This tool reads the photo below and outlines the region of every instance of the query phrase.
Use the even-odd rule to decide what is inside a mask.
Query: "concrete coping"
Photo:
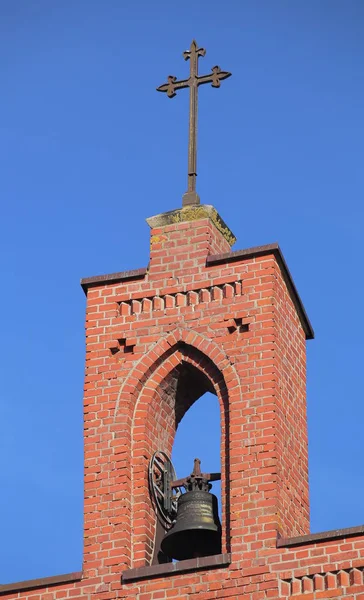
[[[8,584],[0,585],[0,595],[21,592],[34,589],[41,588],[47,588],[56,585],[60,585],[80,581],[82,580],[82,572],[74,572],[72,573],[47,577]]]
[[[176,209],[147,218],[146,221],[151,228],[163,227],[169,225],[185,222],[194,221],[205,218],[209,218],[216,228],[223,236],[231,247],[236,242],[236,238],[235,236],[212,205],[200,204],[196,204]]]
[[[172,563],[166,563],[131,569],[123,571],[122,576],[122,583],[128,583],[140,580],[158,577],[163,577],[181,574],[193,571],[208,569],[227,567],[231,562],[231,554],[220,554],[218,555],[195,558]]]
[[[364,535],[364,525],[352,527],[326,531],[288,538],[279,537],[277,541],[277,548],[285,548],[290,547],[310,544],[336,540],[351,537]]]

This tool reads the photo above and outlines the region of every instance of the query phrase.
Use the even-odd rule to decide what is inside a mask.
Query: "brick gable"
[[[148,268],[82,280],[87,296],[86,325],[86,367],[84,401],[85,476],[83,572],[0,587],[0,593],[7,598],[46,600],[89,598],[104,600],[133,598],[140,600],[242,598],[252,600],[268,598],[331,598],[364,599],[364,528],[309,535],[308,467],[306,409],[306,340],[314,334],[277,244],[230,253],[231,232],[209,207],[202,213],[177,211],[152,218],[150,262]],[[159,448],[171,453],[176,426],[190,406],[206,391],[215,393],[220,403],[222,484],[222,555],[151,566],[157,521],[148,492],[147,467],[152,453]]]

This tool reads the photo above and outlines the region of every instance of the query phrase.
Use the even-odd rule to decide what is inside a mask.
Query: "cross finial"
[[[183,80],[177,80],[176,76],[169,75],[166,83],[158,87],[156,91],[166,92],[169,98],[173,98],[176,94],[177,90],[189,87],[190,91],[189,132],[188,161],[188,186],[187,191],[184,195],[182,204],[183,206],[199,204],[200,200],[196,190],[197,164],[197,120],[198,98],[198,86],[205,83],[211,83],[212,87],[220,87],[220,81],[229,77],[231,73],[221,70],[219,66],[212,67],[212,73],[208,75],[198,76],[198,59],[205,56],[206,52],[204,48],[199,48],[195,40],[193,40],[189,50],[184,52],[183,56],[185,60],[190,60],[190,78]]]

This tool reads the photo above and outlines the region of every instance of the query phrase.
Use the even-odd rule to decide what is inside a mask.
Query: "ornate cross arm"
[[[156,91],[165,92],[169,98],[173,98],[176,94],[177,90],[189,87],[190,91],[189,137],[188,158],[188,188],[186,193],[183,197],[183,206],[199,204],[200,200],[196,192],[197,162],[197,119],[198,97],[198,86],[207,83],[211,83],[212,87],[219,88],[221,81],[229,77],[231,73],[226,71],[222,71],[219,66],[212,67],[212,73],[208,75],[198,76],[198,58],[205,56],[206,52],[204,48],[199,48],[195,40],[193,40],[189,50],[183,53],[184,60],[190,60],[190,78],[178,81],[175,76],[169,75],[166,83],[158,87]]]
[[[175,90],[189,87],[189,79],[185,80],[177,81],[177,77],[170,75],[167,78],[167,83],[162,85],[157,88],[157,91],[162,92],[166,92],[169,98],[172,98],[177,95]]]
[[[198,77],[197,85],[211,82],[212,87],[216,88],[220,87],[220,81],[224,80],[231,76],[231,73],[226,71],[221,71],[220,67],[216,65],[211,69],[213,74]]]
[[[196,81],[192,82],[190,78],[189,79],[177,81],[177,77],[170,75],[167,78],[167,83],[162,85],[157,88],[157,91],[162,92],[166,92],[169,98],[173,98],[176,94],[176,90],[186,88],[192,85],[196,85],[198,86],[205,83],[211,83],[212,87],[216,88],[220,87],[220,81],[224,80],[231,76],[231,73],[226,71],[221,71],[220,67],[216,65],[212,69],[212,74],[196,77]]]

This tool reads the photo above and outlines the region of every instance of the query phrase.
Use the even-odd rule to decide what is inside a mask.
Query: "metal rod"
[[[173,98],[176,94],[176,90],[189,87],[190,91],[189,122],[188,164],[188,174],[187,191],[183,198],[183,206],[188,205],[198,204],[200,201],[196,191],[197,163],[197,128],[198,106],[198,86],[207,83],[211,83],[212,87],[220,87],[220,81],[229,77],[232,73],[223,71],[217,66],[213,67],[211,75],[198,76],[198,59],[206,54],[205,49],[199,48],[195,40],[193,40],[189,50],[183,53],[184,60],[190,60],[190,76],[188,80],[179,80],[174,76],[168,76],[167,83],[158,87],[156,91],[166,92],[169,98]]]

